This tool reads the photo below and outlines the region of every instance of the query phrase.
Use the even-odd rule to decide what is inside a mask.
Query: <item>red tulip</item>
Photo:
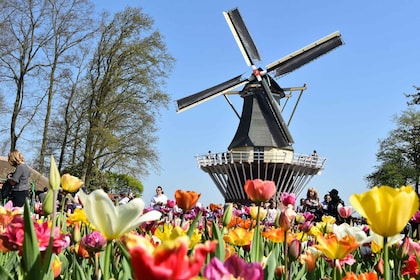
[[[276,187],[274,181],[264,181],[260,179],[255,179],[253,180],[247,180],[244,186],[244,189],[250,200],[254,202],[265,202],[269,200],[276,192]]]

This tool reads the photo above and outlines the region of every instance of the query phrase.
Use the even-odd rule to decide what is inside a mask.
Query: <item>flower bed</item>
[[[321,222],[315,222],[313,213],[295,213],[295,195],[282,193],[282,203],[274,220],[267,218],[266,210],[260,206],[275,194],[274,182],[257,180],[248,180],[244,187],[246,194],[256,205],[241,210],[228,203],[225,207],[213,203],[207,208],[194,207],[200,195],[195,192],[178,190],[173,201],[159,211],[146,208],[143,200],[137,198],[124,205],[116,206],[102,189],[79,195],[84,208],[78,208],[72,213],[48,206],[48,200],[38,213],[31,212],[28,202],[21,208],[15,208],[9,203],[0,208],[0,273],[3,279],[252,279],[418,279],[420,246],[416,236],[417,228],[403,232],[409,222],[417,227],[418,196],[411,187],[391,188],[386,186],[376,187],[364,193],[351,195],[350,201],[353,207],[364,219],[365,223],[355,224],[351,222],[338,224],[332,216],[323,216]],[[81,185],[80,180],[67,174],[61,177],[51,170],[51,202],[55,200],[59,186],[76,191]],[[352,206],[338,211],[347,218],[351,215]],[[56,166],[52,158],[52,169]]]

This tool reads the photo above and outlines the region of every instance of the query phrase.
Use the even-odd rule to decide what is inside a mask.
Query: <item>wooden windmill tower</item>
[[[230,102],[229,103],[240,119],[238,128],[226,152],[197,156],[197,161],[200,168],[210,175],[226,202],[250,203],[243,189],[244,184],[247,179],[256,179],[271,180],[276,183],[277,193],[286,192],[300,194],[313,176],[318,174],[323,170],[326,159],[316,156],[296,154],[292,146],[294,141],[282,116],[278,100],[286,96],[285,92],[297,90],[301,91],[305,90],[306,86],[298,88],[281,88],[274,79],[291,72],[343,44],[340,33],[335,32],[311,44],[268,65],[263,69],[257,67],[254,62],[261,60],[257,49],[237,8],[223,13],[237,43],[248,66],[252,67],[252,74],[248,77],[238,76],[210,88],[177,100],[177,112],[181,112],[222,94],[229,101],[227,94],[237,93],[243,98],[242,115],[238,114]],[[241,90],[237,92],[230,91],[241,86]]]

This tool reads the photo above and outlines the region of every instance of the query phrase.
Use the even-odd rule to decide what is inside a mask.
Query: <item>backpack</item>
[[[4,183],[3,181],[3,185],[1,190],[1,194],[2,200],[7,200],[9,197],[12,191],[12,186],[7,179]]]

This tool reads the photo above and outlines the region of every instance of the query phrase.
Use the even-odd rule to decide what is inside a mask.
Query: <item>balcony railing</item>
[[[322,168],[327,158],[302,154],[293,154],[293,158],[288,152],[274,152],[270,151],[266,152],[252,151],[229,151],[225,152],[210,153],[201,155],[197,155],[196,158],[199,167],[212,165],[232,163],[251,163],[255,162],[266,163],[286,163],[296,165],[306,166],[310,166],[316,168]]]

